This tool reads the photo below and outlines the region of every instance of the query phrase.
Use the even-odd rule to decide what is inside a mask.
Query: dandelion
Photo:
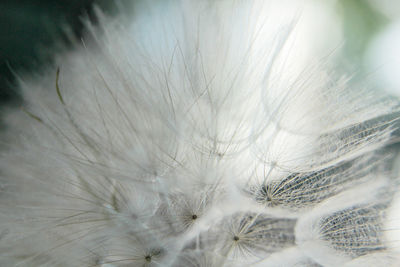
[[[299,8],[282,9],[283,1],[257,1],[150,1],[134,4],[137,13],[110,18],[98,11],[99,26],[88,25],[88,38],[71,50],[56,56],[54,64],[35,76],[19,78],[25,101],[22,109],[9,111],[4,117],[8,127],[2,134],[0,185],[0,265],[9,266],[313,266],[370,266],[383,264],[394,267],[400,260],[398,242],[392,233],[399,229],[397,213],[399,180],[396,168],[400,113],[399,101],[342,76],[326,62],[302,61],[296,55],[302,16]],[[283,10],[284,14],[279,18],[272,15]]]

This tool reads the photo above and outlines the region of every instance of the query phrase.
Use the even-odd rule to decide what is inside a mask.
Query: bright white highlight
[[[388,92],[398,96],[400,95],[400,79],[399,75],[400,65],[400,21],[397,21],[388,26],[384,31],[377,36],[372,43],[366,56],[366,60],[369,68],[373,71],[373,75],[378,79],[378,83],[384,87]]]

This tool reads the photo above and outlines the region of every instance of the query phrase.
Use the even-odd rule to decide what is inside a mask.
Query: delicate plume
[[[98,12],[100,26],[87,25],[88,36],[72,50],[56,56],[55,64],[36,76],[19,78],[25,101],[22,109],[9,111],[4,116],[8,126],[2,137],[0,168],[0,266],[7,266],[304,266],[396,266],[399,262],[399,243],[392,233],[399,230],[398,173],[396,167],[400,112],[398,101],[342,76],[324,60],[300,59],[298,27],[303,19],[301,5],[286,9],[281,7],[293,1],[211,1],[145,1],[134,5],[135,12],[122,13],[118,18],[109,18]]]

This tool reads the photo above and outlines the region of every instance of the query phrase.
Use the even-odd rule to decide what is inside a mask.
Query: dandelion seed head
[[[335,266],[380,263],[394,266],[398,257],[391,234],[400,227],[395,218],[398,188],[397,153],[399,114],[398,101],[369,89],[367,85],[354,83],[329,64],[329,59],[300,55],[305,48],[304,18],[309,19],[297,4],[290,8],[291,1],[258,1],[145,1],[135,4],[135,10],[112,19],[98,12],[99,26],[87,25],[90,36],[72,50],[56,55],[54,64],[39,74],[20,78],[20,86],[24,95],[23,109],[10,111],[5,116],[8,128],[2,135],[4,139],[0,156],[0,248],[5,254],[0,259],[0,265],[35,266],[310,266]]]

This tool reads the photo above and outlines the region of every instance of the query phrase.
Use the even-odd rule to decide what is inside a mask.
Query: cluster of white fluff
[[[400,108],[397,101],[359,85],[348,86],[349,80],[328,69],[327,64],[309,60],[299,68],[296,61],[296,28],[301,18],[301,12],[288,12],[271,19],[283,1],[207,0],[201,1],[149,1],[134,6],[136,14],[112,19],[99,15],[100,27],[88,26],[90,33],[82,44],[58,57],[55,65],[36,77],[24,77],[20,82],[26,101],[22,109],[5,113],[8,129],[2,134],[0,172],[0,266],[200,266],[396,266],[400,261],[397,241],[392,234],[400,224],[393,209],[399,184],[396,162],[397,150],[393,144],[399,136]]]

